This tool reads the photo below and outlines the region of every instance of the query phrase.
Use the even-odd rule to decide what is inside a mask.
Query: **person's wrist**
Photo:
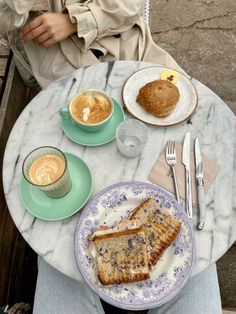
[[[71,30],[71,32],[72,30],[71,35],[75,33],[77,33],[77,23],[71,23],[71,28],[72,26]]]
[[[69,30],[70,34],[68,35],[71,35],[77,32],[77,23],[72,23],[71,21],[68,13],[64,13],[67,15],[68,25],[69,23]]]

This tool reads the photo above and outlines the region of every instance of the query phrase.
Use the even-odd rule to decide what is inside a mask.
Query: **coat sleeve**
[[[43,0],[38,3],[37,4],[37,0],[0,0],[0,34],[4,36],[5,36],[7,32],[13,28],[18,28],[24,25],[28,18],[29,11],[31,10],[38,11],[43,10],[48,7],[47,0]]]
[[[82,3],[76,3],[65,6],[72,22],[73,23],[77,23],[77,33],[82,51],[86,51],[93,42],[102,38],[115,35],[123,32],[133,27],[138,18],[142,15],[144,4],[144,0],[115,0],[111,1],[103,0],[89,0]]]
[[[27,16],[20,14],[17,13],[12,10],[4,0],[0,0],[0,34],[5,37],[6,37],[7,32],[14,27],[19,27],[23,22],[28,15]]]

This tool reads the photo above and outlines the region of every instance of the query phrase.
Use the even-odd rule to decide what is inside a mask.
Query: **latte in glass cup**
[[[46,193],[48,197],[55,198],[59,198],[65,196],[70,190],[72,185],[68,169],[67,161],[64,153],[58,149],[54,147],[48,146],[44,146],[36,149],[29,153],[26,157],[23,163],[22,171],[25,178],[28,182],[42,191]]]
[[[43,155],[35,160],[30,167],[29,172],[29,177],[32,183],[39,185],[47,185],[52,183],[56,181],[61,177],[63,173],[65,168],[65,164],[64,160],[60,157],[55,155]]]

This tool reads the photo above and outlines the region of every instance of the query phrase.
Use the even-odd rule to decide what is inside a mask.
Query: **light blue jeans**
[[[86,284],[74,280],[62,274],[48,264],[40,258],[38,265],[39,270],[37,280],[33,313],[36,314],[105,314],[99,298]],[[212,266],[190,279],[183,290],[172,300],[160,307],[149,310],[147,314],[222,314],[219,288],[215,263]]]

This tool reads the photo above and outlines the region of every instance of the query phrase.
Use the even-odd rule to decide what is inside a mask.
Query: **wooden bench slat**
[[[4,81],[3,78],[0,77],[0,96],[1,94],[1,93],[3,86]]]
[[[24,260],[26,243],[18,231],[10,215],[5,200],[2,181],[0,179],[0,262],[0,304],[11,304],[22,300],[17,300],[17,296],[20,297],[22,286],[22,271]],[[4,91],[1,102],[0,113],[0,167],[2,170],[3,159],[6,143],[11,130],[16,120],[28,102],[30,90],[22,81],[16,69],[15,64],[13,59],[11,59]]]
[[[5,76],[8,60],[8,58],[4,57],[0,57],[0,77],[4,77]]]
[[[6,57],[6,58],[8,57],[10,53],[10,49],[8,44],[7,41],[0,36],[0,57]]]

